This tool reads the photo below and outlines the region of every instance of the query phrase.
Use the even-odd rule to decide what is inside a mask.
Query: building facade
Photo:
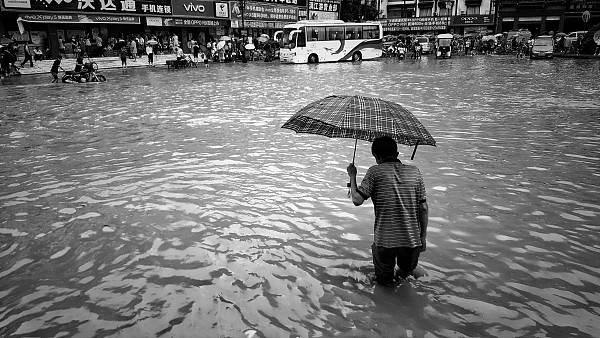
[[[378,6],[380,10],[380,17],[387,33],[394,34],[405,33],[422,34],[448,32],[459,34],[479,32],[495,33],[506,32],[511,30],[528,29],[534,35],[562,32],[568,32],[586,30],[600,22],[600,0],[380,0]]]
[[[473,32],[492,31],[495,25],[495,3],[491,0],[393,0],[381,0],[381,20],[384,25],[384,30],[392,34],[400,33],[417,34],[435,34],[445,32],[460,34]]]
[[[57,55],[60,47],[74,39],[88,37],[93,42],[111,37],[122,38],[139,35],[153,35],[165,40],[174,34],[178,36],[180,46],[188,53],[191,40],[206,42],[224,35],[257,36],[263,33],[271,35],[286,24],[307,18],[311,14],[316,17],[339,17],[340,0],[255,0],[251,1],[185,0],[0,0],[0,37],[9,37],[21,42],[29,41],[32,46],[37,46],[44,50],[50,50],[50,54]]]
[[[517,29],[527,29],[531,31],[533,35],[587,30],[596,24],[600,23],[600,0],[500,0],[498,14],[498,31],[505,31]]]

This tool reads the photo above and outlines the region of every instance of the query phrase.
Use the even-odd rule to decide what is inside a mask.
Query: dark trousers
[[[24,59],[21,64],[21,68],[22,67],[29,61],[30,65],[30,67],[33,67],[33,59],[31,55],[32,54],[29,54],[25,53]]]
[[[419,247],[414,248],[406,247],[386,248],[376,246],[373,242],[372,249],[373,261],[377,282],[381,284],[389,284],[394,282],[394,273],[395,265],[398,265],[399,268],[398,277],[405,278],[409,276],[417,266],[421,248]]]

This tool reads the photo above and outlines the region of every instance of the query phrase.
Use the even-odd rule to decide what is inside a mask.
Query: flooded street
[[[286,65],[263,63],[211,64],[210,69],[104,71],[109,81],[102,84],[50,84],[50,74],[0,86],[0,337],[301,337],[597,337],[600,330],[600,90],[600,63],[590,60],[530,61],[498,56],[438,60],[428,57],[419,62],[386,60],[350,64]],[[373,239],[373,210],[371,202],[356,208],[348,198],[346,166],[351,160],[355,141],[295,133],[280,126],[297,110],[312,101],[334,94],[375,96],[402,104],[417,116],[437,141],[437,147],[420,146],[413,161],[409,160],[413,148],[400,145],[400,160],[417,165],[424,175],[430,215],[427,251],[421,255],[420,264],[428,276],[409,280],[394,290],[374,284],[370,246]],[[359,181],[374,162],[368,142],[359,141],[356,157]]]

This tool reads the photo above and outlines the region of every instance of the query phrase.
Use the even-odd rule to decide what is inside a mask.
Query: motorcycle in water
[[[103,74],[98,74],[98,65],[94,62],[89,63],[85,63],[80,71],[66,71],[64,76],[62,78],[62,83],[73,82],[83,83],[86,82],[106,82],[106,78]]]

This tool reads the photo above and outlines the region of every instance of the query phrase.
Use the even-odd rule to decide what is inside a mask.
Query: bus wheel
[[[308,63],[317,63],[319,62],[318,57],[316,54],[311,54],[308,59]]]
[[[360,61],[362,60],[362,56],[360,52],[355,52],[352,57],[352,61],[355,62]]]

